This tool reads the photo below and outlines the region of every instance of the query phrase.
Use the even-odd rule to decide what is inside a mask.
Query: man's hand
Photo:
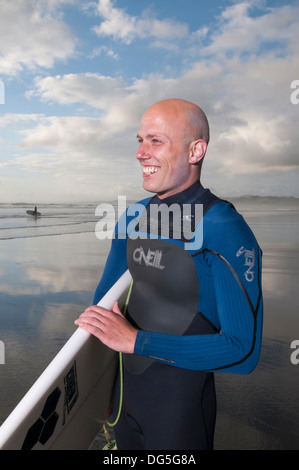
[[[128,322],[120,311],[118,306],[118,302],[115,302],[111,311],[107,310],[95,305],[87,308],[75,322],[75,324],[98,338],[103,344],[116,351],[126,353],[133,353],[137,334],[137,330]]]

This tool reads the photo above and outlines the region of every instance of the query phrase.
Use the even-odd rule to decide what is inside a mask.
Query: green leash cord
[[[112,441],[106,428],[106,424],[111,427],[113,427],[118,423],[121,413],[122,409],[123,397],[123,365],[122,354],[123,353],[119,352],[119,360],[120,382],[120,396],[119,407],[118,411],[117,416],[114,422],[110,423],[108,420],[103,426],[104,431],[108,444],[103,448],[106,450],[111,450],[117,447],[115,441]],[[133,284],[133,280],[131,280],[131,281],[126,299],[124,307],[124,310],[123,315],[125,316],[127,311],[127,307],[130,297],[132,289]]]

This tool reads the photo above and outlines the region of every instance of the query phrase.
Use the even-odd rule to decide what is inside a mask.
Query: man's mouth
[[[143,166],[142,169],[144,175],[150,175],[157,172],[158,170],[158,168],[153,166]]]

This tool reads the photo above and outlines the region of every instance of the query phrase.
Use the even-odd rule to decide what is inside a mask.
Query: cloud
[[[26,131],[22,144],[23,148],[32,149],[40,147],[71,155],[86,155],[82,160],[87,167],[97,166],[102,159],[101,155],[115,160],[116,154],[118,162],[125,162],[132,158],[133,142],[142,112],[154,101],[171,96],[185,98],[198,103],[205,109],[210,120],[212,136],[208,157],[217,163],[217,172],[230,175],[245,174],[255,174],[269,170],[276,171],[298,168],[297,150],[293,144],[296,131],[295,109],[289,102],[289,84],[285,82],[284,72],[289,58],[277,60],[270,54],[259,61],[251,59],[246,64],[240,59],[233,59],[226,61],[226,65],[201,61],[194,64],[193,68],[174,79],[167,79],[162,76],[153,75],[147,78],[129,83],[122,79],[115,79],[94,74],[69,75],[36,79],[36,89],[32,93],[39,94],[41,99],[71,104],[78,102],[87,104],[100,111],[100,117],[94,118],[69,116],[44,118],[42,122]],[[299,64],[296,58],[292,64],[294,74]]]
[[[102,55],[103,54],[110,58],[115,60],[119,60],[120,56],[111,49],[106,46],[98,46],[100,47],[95,47],[91,53],[88,56],[89,59],[94,59],[94,58]]]
[[[37,120],[20,121],[21,125],[19,143],[12,158],[0,163],[1,172],[12,170],[16,173],[15,182],[18,175],[26,175],[26,184],[32,183],[30,199],[37,195],[37,200],[45,200],[49,199],[53,201],[70,200],[74,201],[91,200],[97,200],[99,192],[103,199],[115,197],[117,190],[119,194],[130,194],[132,198],[136,190],[136,179],[141,179],[141,174],[134,157],[137,146],[135,136],[137,131],[131,132],[126,137],[125,110],[124,106],[122,123],[120,123],[120,111],[117,116],[119,126],[113,126],[105,121],[112,119],[113,108],[109,108],[108,114],[102,118],[94,118],[75,116],[42,116]],[[24,185],[24,181],[18,180],[18,192]]]
[[[84,103],[99,109],[106,108],[111,101],[111,97],[114,101],[123,99],[124,95],[125,82],[120,78],[115,78],[94,73],[84,73],[82,74],[71,74],[42,77],[36,77],[34,81],[34,88],[26,94],[27,97],[36,96],[40,97],[43,101],[51,101],[63,104]]]
[[[86,138],[91,139],[94,135],[97,142],[105,140],[135,125],[142,113],[142,108],[139,85],[142,81],[134,81],[132,84],[120,77],[115,78],[94,73],[85,73],[83,74],[67,74],[62,76],[48,77],[38,77],[35,81],[35,88],[26,93],[29,98],[33,96],[38,97],[45,102],[73,105],[77,103],[87,105],[97,110],[98,118],[81,118],[74,116],[73,117],[57,119],[56,122],[61,122],[64,129],[74,130],[74,135],[81,135],[80,131],[80,127],[86,130],[86,123],[89,123],[90,132],[85,134]],[[36,132],[37,136],[41,131],[43,134],[44,126]]]
[[[75,0],[16,0],[12,1],[8,0],[1,0],[0,31],[0,74],[13,76],[25,70],[34,70],[38,68],[50,69],[56,61],[63,61],[74,54],[76,41],[69,27],[63,20],[57,11],[58,6],[68,3],[73,3]]]
[[[141,17],[131,16],[126,13],[124,9],[120,9],[113,7],[113,1],[109,0],[98,0],[97,8],[97,12],[103,19],[100,25],[94,27],[94,30],[99,37],[111,36],[116,40],[120,40],[126,44],[130,44],[134,39],[139,38],[172,39],[184,37],[188,34],[188,27],[186,24],[177,22],[169,19],[165,20],[160,20],[154,17],[148,9],[144,11]]]
[[[198,103],[207,113],[211,128],[211,139],[204,167],[205,184],[217,187],[222,194],[243,193],[245,187],[260,194],[264,191],[271,191],[271,177],[276,192],[280,181],[288,193],[287,174],[291,177],[293,188],[297,191],[295,177],[298,173],[297,128],[299,107],[290,103],[291,82],[298,78],[299,60],[295,45],[299,23],[298,8],[289,6],[263,10],[256,8],[262,3],[254,2],[255,15],[252,14],[252,3],[243,2],[229,6],[223,10],[213,27],[205,27],[188,36],[186,26],[166,20],[150,31],[146,22],[154,18],[152,13],[146,12],[140,17],[131,17],[123,10],[114,8],[112,2],[101,0],[97,5],[103,20],[97,31],[101,37],[112,37],[128,45],[139,36],[153,42],[168,41],[178,27],[180,39],[185,43],[187,53],[179,73],[168,76],[161,71],[141,78],[127,78],[96,73],[69,73],[58,75],[36,77],[27,98],[40,100],[43,104],[60,105],[67,111],[65,116],[37,114],[5,115],[0,119],[0,126],[18,125],[19,138],[13,158],[8,162],[0,164],[1,168],[15,167],[27,174],[38,173],[49,176],[55,180],[55,188],[71,198],[91,198],[98,190],[106,197],[122,194],[133,195],[141,181],[140,171],[134,157],[137,148],[136,135],[142,113],[155,101],[171,97],[183,98]],[[106,53],[111,47],[100,45],[96,54]],[[263,179],[263,186],[259,181],[259,174]]]
[[[43,116],[44,115],[38,114],[21,114],[11,113],[7,113],[1,116],[0,117],[0,127],[4,127],[9,125],[10,124],[16,124],[22,122],[35,121],[35,122],[40,120]]]
[[[267,8],[266,11],[258,6],[264,6],[263,2],[254,2],[244,1],[225,8],[218,19],[218,28],[211,35],[210,44],[204,50],[204,54],[226,53],[236,51],[243,54],[246,53],[252,54],[260,52],[261,45],[265,45],[269,48],[275,48],[277,55],[287,47],[294,52],[296,51],[298,42],[299,10],[298,6],[287,5],[275,8]],[[256,16],[249,16],[252,9],[260,14]]]

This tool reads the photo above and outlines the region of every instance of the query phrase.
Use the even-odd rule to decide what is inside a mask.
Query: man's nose
[[[136,154],[136,158],[139,160],[144,160],[142,159],[150,158],[149,150],[147,144],[143,142],[141,143],[140,144]]]

